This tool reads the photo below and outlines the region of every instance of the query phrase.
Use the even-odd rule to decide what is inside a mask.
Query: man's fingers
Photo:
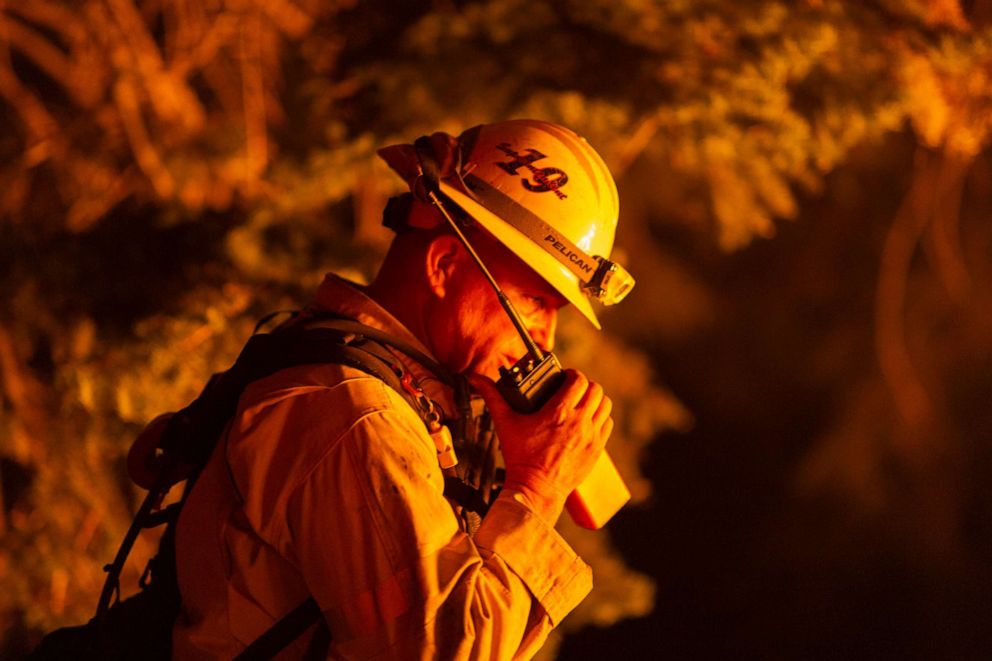
[[[576,408],[586,392],[589,386],[589,382],[586,376],[577,370],[571,369],[565,369],[566,377],[559,394],[562,408],[567,411]]]
[[[587,389],[576,408],[588,413],[592,418],[600,406],[605,396],[604,390],[598,383],[590,381]]]
[[[609,418],[612,412],[613,406],[612,400],[604,394],[595,412],[592,417],[593,422],[597,427],[602,426],[606,419]]]
[[[608,440],[614,428],[614,421],[612,417],[608,417],[602,429],[601,436],[605,447],[605,444]]]

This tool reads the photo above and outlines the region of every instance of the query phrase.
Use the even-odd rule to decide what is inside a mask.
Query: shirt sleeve
[[[325,615],[332,634],[332,654],[350,658],[529,658],[541,647],[550,630],[588,594],[592,586],[591,571],[551,526],[533,513],[519,495],[505,493],[496,500],[473,539],[460,530],[453,510],[443,495],[443,477],[437,463],[435,448],[420,419],[398,395],[382,385],[385,406],[369,408],[335,439],[323,439],[327,450],[293,489],[285,503],[288,540],[277,542],[291,558]],[[307,433],[319,433],[320,423],[309,426]]]

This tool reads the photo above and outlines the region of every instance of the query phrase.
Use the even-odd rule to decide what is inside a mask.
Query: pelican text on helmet
[[[586,262],[582,255],[569,248],[554,234],[548,233],[545,238],[545,241],[567,258],[571,262],[587,273],[593,273],[594,267]]]

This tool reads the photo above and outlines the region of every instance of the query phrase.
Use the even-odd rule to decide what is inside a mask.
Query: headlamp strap
[[[554,257],[576,275],[585,288],[598,288],[597,281],[603,277],[601,272],[609,261],[601,257],[591,256],[532,212],[474,174],[469,173],[463,177],[463,182],[479,203],[519,231]]]
[[[432,192],[438,192],[441,173],[430,137],[425,135],[416,139],[414,144],[422,174],[415,188],[424,187],[424,192],[414,190],[415,195],[424,201],[429,201],[428,195]]]

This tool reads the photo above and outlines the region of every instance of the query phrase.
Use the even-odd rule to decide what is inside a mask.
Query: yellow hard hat
[[[448,159],[439,179],[440,191],[519,257],[584,314],[595,327],[600,327],[589,298],[594,298],[606,304],[618,303],[634,285],[633,278],[620,266],[608,260],[614,240],[618,214],[618,197],[615,183],[604,161],[583,138],[566,128],[546,121],[519,119],[477,126],[462,133],[457,139],[457,157]],[[380,155],[399,173],[408,178],[410,169],[398,165],[400,145],[379,150]]]

